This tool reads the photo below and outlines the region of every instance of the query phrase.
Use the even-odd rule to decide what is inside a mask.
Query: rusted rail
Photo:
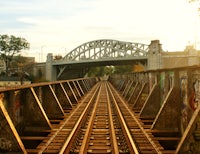
[[[111,84],[107,81],[100,81],[95,84],[81,100],[76,103],[70,102],[71,110],[63,109],[64,107],[59,102],[58,106],[63,114],[62,119],[53,119],[48,121],[50,128],[45,130],[39,130],[39,134],[35,135],[17,135],[16,137],[22,149],[23,153],[31,153],[35,154],[50,153],[54,154],[73,153],[110,153],[114,154],[119,153],[123,154],[126,153],[132,153],[137,154],[142,153],[146,154],[153,153],[161,153],[165,151],[164,149],[154,137],[149,128],[145,129],[143,124],[138,117],[131,109]],[[55,88],[66,89],[66,84],[68,88],[65,92],[70,96],[65,99],[76,101],[83,95],[84,91],[79,84],[82,82],[74,82],[63,84],[59,83],[57,86],[47,85],[47,87],[56,99],[56,103],[60,101],[56,96]],[[43,109],[43,106],[40,102],[39,90],[32,87],[30,89],[40,109],[43,113],[47,121],[49,117]],[[26,145],[34,143],[36,145],[31,148]],[[46,136],[41,134],[46,133]]]
[[[148,132],[143,128],[141,123],[128,107],[112,86],[106,81],[102,81],[95,85],[91,91],[76,107],[71,113],[71,114],[59,123],[51,132],[47,137],[43,138],[42,142],[38,145],[36,149],[27,149],[28,153],[94,153],[133,153],[137,154],[142,153],[161,153],[164,149],[160,145],[154,138],[152,134]]]
[[[55,129],[55,132],[50,133],[37,148],[39,150],[38,153],[63,153],[63,152],[68,146],[70,142],[74,137],[74,133],[77,131],[80,126],[81,121],[85,118],[85,114],[93,100],[96,95],[97,91],[99,87],[100,86],[96,85],[91,92],[92,95],[87,95],[79,104],[73,112],[71,115],[64,120],[62,121],[61,125],[58,126],[58,129]],[[32,150],[28,151],[31,152],[31,151]]]
[[[123,124],[124,128],[125,126],[126,133],[129,139],[131,144],[131,148],[133,149],[134,153],[151,153],[149,152],[156,153],[160,153],[164,150],[160,144],[154,140],[154,139],[153,135],[146,132],[142,125],[142,124],[134,113],[127,105],[121,97],[111,85],[109,87],[111,96],[119,115],[120,115],[120,119]]]
[[[101,81],[97,78],[86,78],[48,83],[43,83],[8,89],[4,89],[0,91],[0,153],[61,153],[153,153],[176,154],[189,153],[200,153],[199,147],[200,135],[200,108],[199,104],[200,96],[199,90],[200,84],[200,71],[199,67],[189,67],[169,70],[158,70],[154,71],[129,74],[121,76],[110,77],[108,81]]]

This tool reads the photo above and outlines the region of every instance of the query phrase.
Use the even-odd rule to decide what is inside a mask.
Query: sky
[[[25,38],[30,44],[30,49],[22,52],[24,56],[34,56],[38,62],[46,61],[47,53],[53,53],[53,55],[60,55],[64,56],[78,46],[89,41],[100,39],[111,39],[139,43],[150,44],[151,40],[159,39],[164,51],[183,51],[187,45],[196,45],[197,49],[200,41],[200,36],[197,35],[200,34],[200,17],[198,11],[198,2],[194,3],[189,3],[188,0],[0,0],[0,34],[7,34]]]

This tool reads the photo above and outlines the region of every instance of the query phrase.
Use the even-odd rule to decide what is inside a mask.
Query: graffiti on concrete
[[[191,92],[189,103],[190,101],[190,107],[194,110],[195,110],[200,102],[200,80],[196,80],[193,84],[193,88],[192,93]]]
[[[7,152],[13,150],[11,149],[12,147],[11,141],[8,140],[4,138],[0,138],[0,152]]]
[[[183,133],[186,128],[189,122],[191,117],[191,113],[192,111],[189,105],[188,100],[188,79],[186,77],[182,77],[184,78],[181,78],[181,85],[180,90],[181,88],[181,93],[182,109],[182,113],[181,111],[182,116],[181,120],[182,122],[181,121],[182,125],[181,125],[182,127],[182,131]]]
[[[19,125],[17,124],[21,123],[22,119],[22,114],[21,116],[22,111],[22,107],[23,107],[20,101],[20,92],[19,91],[15,91],[14,94],[14,108],[13,106],[14,119],[15,125]]]

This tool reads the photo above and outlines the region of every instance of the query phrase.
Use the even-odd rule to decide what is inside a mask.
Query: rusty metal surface
[[[199,153],[199,130],[199,112],[196,111],[200,103],[200,93],[199,89],[200,73],[200,66],[190,66],[192,67],[171,68],[167,69],[155,70],[150,70],[145,72],[139,73],[132,73],[125,75],[121,76],[116,75],[110,78],[111,83],[120,91],[118,87],[121,80],[122,81],[127,83],[127,80],[133,80],[136,82],[144,82],[148,80],[150,92],[149,93],[146,102],[144,103],[139,115],[140,119],[142,120],[145,125],[150,125],[153,133],[161,144],[166,149],[172,149],[176,150],[176,153]],[[139,80],[144,77],[144,73],[147,73],[148,79]],[[131,98],[131,92],[129,96]]]
[[[71,130],[69,135],[60,129],[63,138],[64,134],[68,135],[67,136],[63,148],[59,151],[60,147],[53,147],[55,141],[51,141],[50,145],[52,144],[51,148],[46,146],[47,151],[45,152],[50,152],[50,149],[56,153],[56,149],[61,153],[70,153],[68,152],[77,153],[122,153],[127,152],[136,153],[154,151],[154,153],[161,153],[162,147],[159,147],[159,143],[154,143],[152,139],[148,133],[142,128],[141,124],[134,115],[132,115],[133,119],[130,119],[129,116],[124,119],[125,114],[127,116],[127,106],[122,114],[121,110],[125,104],[121,98],[119,99],[119,95],[112,95],[113,91],[109,87],[107,91],[105,86],[109,86],[104,82],[98,85],[102,86],[99,88],[98,93],[92,91],[91,98],[84,100],[83,105],[86,100],[87,107],[85,107],[83,112],[83,108],[79,106],[73,114],[82,113],[77,120],[74,118],[70,120],[70,124],[64,122],[65,126],[62,127]],[[130,124],[131,122],[135,129],[131,131],[130,129],[131,125]],[[121,99],[122,103],[119,110],[119,102]],[[135,130],[140,131],[135,135]],[[146,142],[142,141],[147,137]],[[115,147],[115,151],[113,151],[113,147]],[[60,140],[55,143],[61,142]],[[134,119],[137,122],[133,122]],[[57,136],[62,136],[57,134]]]
[[[21,87],[17,87],[9,89],[1,90],[0,94],[1,98],[1,104],[0,139],[0,152],[21,152],[26,153],[30,147],[32,149],[35,147],[50,133],[57,124],[69,114],[69,111],[73,110],[70,96],[75,89],[84,89],[83,85],[74,84],[70,92],[65,90],[64,86],[61,85],[67,82],[72,82],[72,80],[68,81],[64,81],[47,83],[36,84],[32,85],[28,85]],[[85,78],[83,79],[77,79],[76,82],[80,82],[85,81],[85,84],[90,85],[85,92],[86,94],[97,81],[95,78]],[[78,98],[80,99],[79,93],[76,93]],[[66,99],[66,102],[61,100]],[[72,102],[77,104],[79,102]]]
[[[22,152],[26,154],[27,153],[24,146],[14,125],[13,125],[12,121],[9,116],[4,106],[2,101],[0,101],[0,119],[1,117],[0,124],[0,129],[1,127],[0,136],[0,152]]]
[[[151,118],[155,118],[159,110],[161,105],[160,104],[160,92],[159,85],[155,84],[154,85],[150,92],[149,93],[149,94],[145,103],[140,112],[140,116],[145,118],[147,117]]]
[[[180,68],[155,70],[137,73],[119,75],[115,75],[109,78],[111,85],[96,78],[84,78],[75,80],[59,81],[48,83],[44,83],[3,90],[0,91],[1,99],[0,120],[0,152],[43,153],[63,153],[65,150],[77,152],[82,151],[92,153],[106,149],[108,153],[138,153],[151,153],[199,153],[200,129],[199,121],[200,85],[200,67],[194,66]],[[101,91],[97,85],[102,85]],[[99,139],[92,139],[101,135]],[[117,151],[113,152],[113,148]]]

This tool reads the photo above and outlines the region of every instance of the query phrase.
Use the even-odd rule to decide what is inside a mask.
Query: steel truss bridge
[[[11,154],[60,154],[77,153],[104,154],[108,153],[113,154],[123,154],[128,153],[133,154],[200,154],[200,136],[200,104],[200,90],[200,66],[193,66],[191,67],[185,67],[169,69],[151,70],[140,72],[121,75],[114,74],[106,81],[99,78],[84,78],[24,85],[22,86],[1,88],[0,93],[0,153]]]
[[[52,61],[52,66],[57,69],[56,70],[57,74],[56,79],[62,78],[63,74],[64,76],[68,75],[65,73],[67,70],[71,73],[73,73],[68,70],[73,69],[76,70],[76,69],[83,70],[85,71],[81,73],[84,74],[87,69],[92,66],[112,65],[127,64],[132,64],[136,62],[137,61],[143,61],[143,63],[146,63],[149,49],[149,45],[144,44],[140,43],[134,43],[115,40],[107,39],[103,39],[101,40],[96,40],[85,43],[77,47],[69,53],[62,59],[60,60]]]

